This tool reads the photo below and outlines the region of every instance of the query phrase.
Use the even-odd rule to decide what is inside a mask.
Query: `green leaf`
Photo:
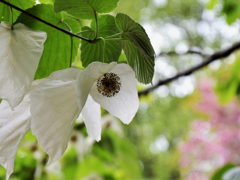
[[[54,0],[39,0],[40,3],[47,4],[53,4],[54,2]]]
[[[226,16],[226,20],[229,25],[233,23],[238,19],[240,18],[240,1],[224,0],[223,3],[223,7],[222,11]]]
[[[154,72],[154,64],[155,66],[154,60],[154,56],[153,58],[149,58],[145,57],[135,45],[129,40],[123,40],[122,42],[122,46],[127,59],[129,65],[132,67],[136,74],[136,78],[137,78],[139,82],[146,84],[151,83],[152,81],[153,76]]]
[[[44,45],[44,49],[37,71],[35,75],[35,79],[43,78],[49,76],[52,72],[63,69],[68,68],[70,63],[71,49],[71,37],[68,35],[62,32],[42,23],[24,14],[21,14],[16,22],[20,22],[31,28],[35,30],[41,30],[47,33],[48,37]],[[53,6],[48,4],[39,4],[30,9],[26,11],[46,21],[64,29],[69,30],[66,24],[67,24],[72,28],[73,32],[80,32],[80,27],[78,21],[77,21],[62,13],[55,14],[53,10]],[[73,54],[72,59],[76,56],[79,46],[80,40],[74,37],[73,42]]]
[[[136,76],[139,82],[144,83],[144,84],[151,83],[153,77],[154,71],[154,66],[155,54],[154,50],[146,33],[143,27],[137,23],[128,16],[124,14],[120,13],[115,17],[117,27],[122,31],[124,35],[122,36],[125,40],[122,41],[122,46],[127,59],[129,65],[132,67],[136,74]]]
[[[120,40],[109,40],[99,39],[96,43],[92,43],[82,42],[81,49],[81,60],[85,68],[88,65],[92,62],[96,61],[108,63],[115,61],[118,61],[122,49]],[[98,17],[98,37],[100,37],[104,38],[110,36],[114,34],[119,33],[119,31],[115,23],[114,17],[110,15],[103,15]],[[87,27],[83,27],[83,31],[89,30],[88,31],[90,32],[87,32],[83,33],[84,36],[91,39],[95,38],[96,24],[94,19],[91,24],[91,28]]]
[[[36,3],[36,1],[34,0],[9,0],[10,3],[24,10],[29,9],[27,8],[33,7]],[[0,2],[0,22],[3,21],[5,21],[11,23],[11,19],[10,10],[9,6],[6,5]],[[20,14],[20,12],[16,10],[13,9],[13,22],[15,22],[17,18]]]
[[[236,166],[232,164],[227,164],[225,165],[221,168],[218,170],[217,171],[213,176],[211,180],[222,180],[222,176],[225,175],[223,174],[232,168]]]
[[[93,19],[95,18],[94,13],[95,10],[98,13],[107,13],[112,11],[116,8],[119,1],[120,0],[70,0],[72,1],[66,0],[55,0],[54,7],[54,11],[57,13],[63,11],[64,11],[71,15],[81,19]]]
[[[155,54],[154,50],[148,37],[143,27],[128,16],[124,14],[120,13],[118,13],[116,17],[116,24],[119,29],[130,39],[141,52],[142,54],[148,58],[154,58]]]

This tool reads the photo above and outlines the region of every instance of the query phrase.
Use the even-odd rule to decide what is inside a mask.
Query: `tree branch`
[[[188,50],[187,52],[180,54],[176,53],[175,51],[171,51],[166,53],[160,53],[158,56],[158,57],[163,56],[176,56],[190,54],[195,54],[206,57],[209,56],[199,51],[192,50]]]
[[[202,68],[206,66],[212,62],[218,59],[220,59],[224,58],[228,56],[232,53],[240,48],[240,42],[236,43],[236,44],[229,48],[215,53],[210,56],[204,61],[200,64],[193,67],[187,70],[180,73],[179,73],[171,78],[168,78],[164,80],[160,80],[157,84],[145,90],[139,92],[138,94],[139,96],[146,95],[150,92],[154,90],[160,86],[168,83],[178,78],[183,76],[187,76]]]
[[[92,40],[88,39],[84,37],[78,36],[78,35],[68,31],[52,24],[38,17],[31,14],[16,6],[14,6],[14,5],[3,0],[0,0],[0,2],[4,3],[4,4],[17,10],[37,20],[43,23],[56,29],[63,32],[63,33],[67,34],[71,36],[73,36],[88,42],[91,43],[92,43]]]

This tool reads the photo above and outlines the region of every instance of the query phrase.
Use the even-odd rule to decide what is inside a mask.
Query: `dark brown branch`
[[[154,90],[159,87],[159,86],[164,85],[180,77],[187,76],[202,68],[206,66],[212,62],[218,59],[220,59],[224,58],[228,56],[232,53],[240,48],[240,42],[237,43],[231,47],[227,49],[217,52],[210,56],[204,61],[200,64],[193,67],[187,70],[180,73],[179,73],[171,78],[165,79],[166,80],[161,80],[155,85],[143,91],[140,91],[138,94],[139,96],[146,95],[150,92]]]
[[[4,4],[17,10],[37,20],[43,23],[56,29],[63,32],[63,33],[67,34],[71,36],[73,36],[88,42],[91,43],[92,43],[92,40],[88,39],[84,37],[79,36],[73,33],[61,28],[50,23],[45,21],[45,20],[42,19],[27,12],[16,6],[14,6],[14,5],[3,0],[0,0],[0,2],[4,3]]]
[[[199,51],[191,50],[188,51],[184,53],[180,54],[179,54],[174,51],[172,51],[165,53],[160,53],[158,56],[158,57],[163,56],[175,56],[184,55],[191,54],[195,54],[206,57],[209,56]]]

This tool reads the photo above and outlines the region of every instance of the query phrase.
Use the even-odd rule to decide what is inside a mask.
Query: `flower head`
[[[115,63],[107,64],[98,62],[94,62],[85,69],[81,70],[74,68],[70,68],[65,70],[57,71],[51,74],[47,80],[43,82],[36,88],[32,92],[30,97],[32,102],[31,109],[31,126],[32,132],[37,138],[44,151],[49,155],[49,164],[55,161],[62,156],[67,146],[75,121],[81,112],[89,135],[98,141],[101,139],[101,116],[100,105],[110,113],[117,117],[125,123],[130,123],[138,109],[139,103],[136,85],[136,81],[134,72],[131,67],[125,64],[119,64]]]
[[[105,73],[102,78],[101,76],[97,81],[97,86],[98,92],[102,94],[104,96],[111,97],[115,95],[120,91],[121,87],[121,81],[119,77],[114,73],[110,72],[112,73]]]

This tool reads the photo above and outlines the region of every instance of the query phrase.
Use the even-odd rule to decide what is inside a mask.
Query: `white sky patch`
[[[153,154],[157,154],[158,153],[167,151],[169,147],[169,143],[165,136],[163,135],[159,135],[161,136],[158,136],[154,142],[152,142],[149,148],[149,149]]]
[[[179,54],[183,54],[187,52],[189,50],[189,46],[187,42],[180,42],[180,44],[179,42],[175,48],[176,53]]]
[[[166,62],[165,63],[164,58],[158,58],[157,60],[156,58],[155,65],[155,71],[160,74],[166,77],[167,78],[169,78],[177,74],[177,72],[176,68],[170,65]]]
[[[153,28],[150,23],[144,23],[146,24],[142,24],[145,30],[148,35],[154,49],[156,54],[157,54],[157,55],[161,53],[161,45],[163,42],[163,38],[161,34],[158,32],[153,30],[155,29]]]
[[[213,70],[218,70],[219,69],[221,65],[221,61],[219,60],[217,60],[209,64],[209,68]]]
[[[171,95],[182,98],[186,96],[187,95],[192,94],[192,93],[194,90],[195,79],[192,75],[190,76],[184,77],[180,77],[176,82],[175,80],[172,84],[171,82],[170,89]]]
[[[153,0],[154,5],[158,7],[165,7],[167,5],[168,1],[166,0]]]
[[[215,17],[215,12],[214,11],[205,9],[204,11],[203,9],[202,18],[204,20],[209,21],[213,21]]]
[[[170,92],[169,88],[167,87],[169,86],[163,85],[161,86],[154,91],[155,94],[159,97],[163,98],[168,96]]]
[[[203,21],[202,21],[198,23],[197,26],[197,30],[199,35],[203,36],[207,36],[208,35],[210,31],[210,27],[208,23],[209,22]]]
[[[36,4],[42,4],[38,1],[40,0],[36,0]]]
[[[225,63],[230,64],[231,64],[235,61],[236,57],[234,54],[231,54],[228,58],[224,60]]]

